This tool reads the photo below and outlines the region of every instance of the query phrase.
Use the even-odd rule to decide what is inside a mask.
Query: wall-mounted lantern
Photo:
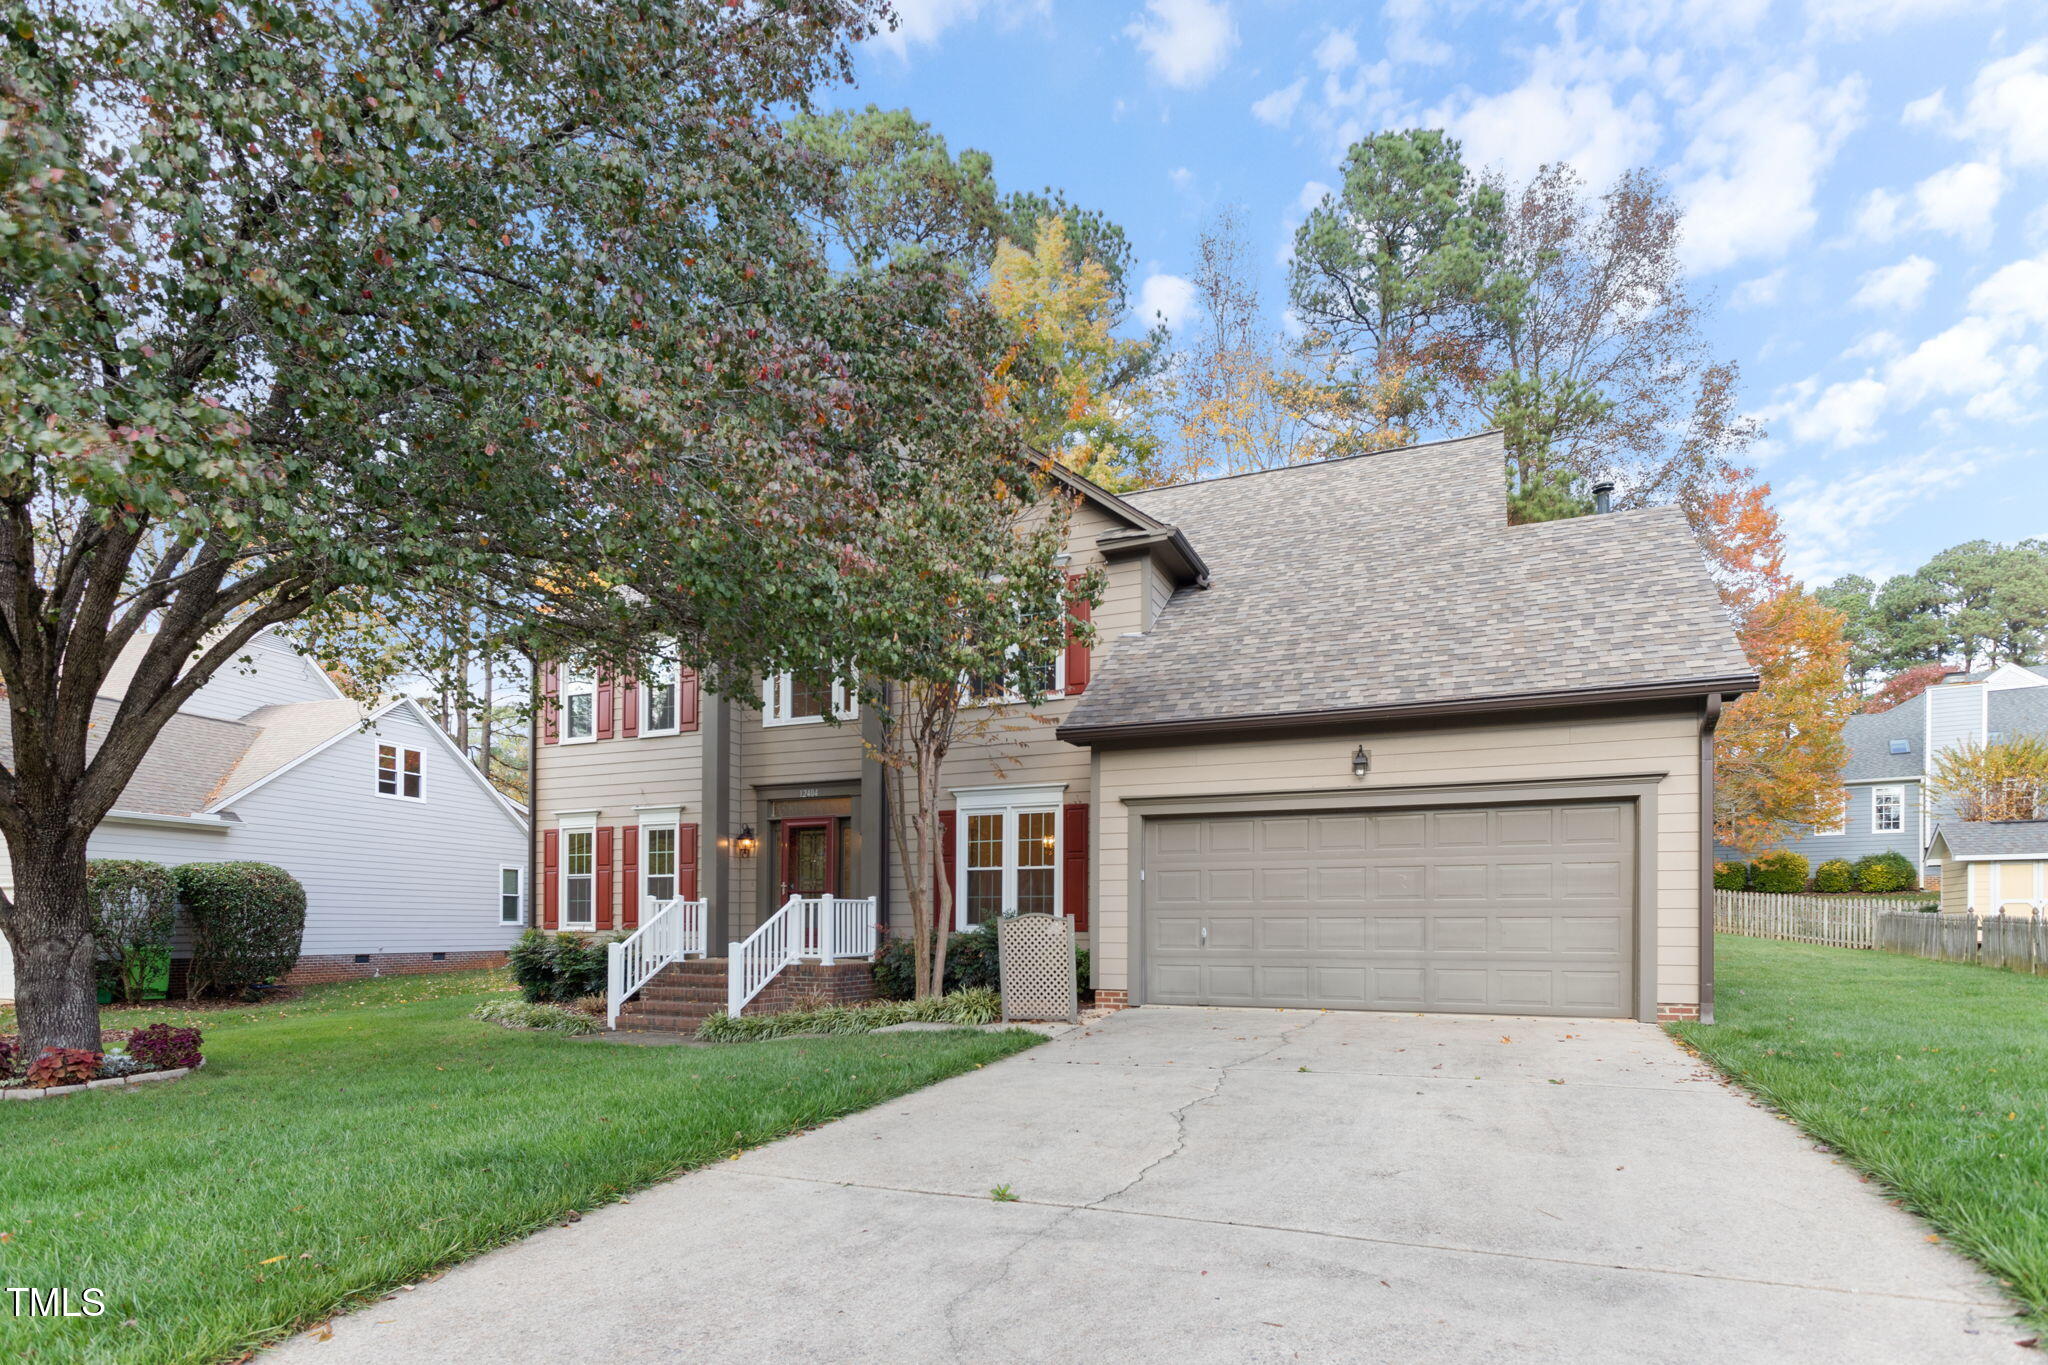
[[[758,841],[752,826],[745,824],[733,843],[733,851],[738,858],[747,859],[753,857],[758,847]]]
[[[1353,777],[1359,779],[1363,779],[1370,773],[1371,759],[1370,753],[1361,744],[1355,751],[1352,757],[1351,766]]]

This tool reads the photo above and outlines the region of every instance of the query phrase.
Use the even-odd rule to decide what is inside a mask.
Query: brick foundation
[[[1699,1008],[1698,1004],[1659,1004],[1657,1011],[1657,1020],[1661,1023],[1688,1021],[1697,1021],[1699,1017]]]
[[[1098,989],[1093,992],[1093,1008],[1120,1009],[1129,1007],[1127,990]]]
[[[448,952],[443,960],[435,960],[432,953],[367,954],[368,962],[357,962],[354,954],[302,956],[282,980],[285,985],[305,985],[386,976],[461,971],[503,967],[507,961],[503,950],[465,952]]]
[[[876,998],[871,964],[864,961],[825,964],[801,961],[785,968],[741,1011],[745,1015],[763,1015],[780,1013],[799,1008],[853,1004]]]

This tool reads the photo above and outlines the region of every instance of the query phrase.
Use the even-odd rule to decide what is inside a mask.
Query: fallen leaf
[[[271,1264],[286,1259],[286,1254],[281,1254],[264,1260],[258,1263],[265,1265]]]

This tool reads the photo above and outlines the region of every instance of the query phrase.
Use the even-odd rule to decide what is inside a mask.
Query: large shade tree
[[[842,648],[828,630],[839,564],[884,499],[915,485],[933,434],[982,422],[994,330],[954,273],[909,263],[837,273],[810,229],[836,187],[769,117],[848,71],[849,45],[875,30],[870,0],[644,0],[628,5],[452,0],[420,4],[16,0],[0,34],[0,263],[0,675],[10,733],[0,772],[0,823],[16,872],[0,921],[16,957],[20,1022],[29,1047],[97,1045],[84,879],[86,842],[170,716],[265,628],[284,623],[365,691],[387,670],[352,621],[440,622],[469,611],[508,625],[470,650],[595,649],[625,662],[656,627],[705,667],[818,666]]]

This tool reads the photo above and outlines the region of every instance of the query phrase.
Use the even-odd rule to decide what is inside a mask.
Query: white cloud
[[[1950,235],[1980,246],[1989,241],[1997,207],[2006,187],[2006,177],[1996,162],[1971,161],[1954,164],[1924,179],[1914,187],[1915,222],[1926,229]]]
[[[1788,272],[1786,268],[1781,267],[1764,275],[1743,282],[1732,292],[1731,305],[1739,309],[1747,309],[1772,305],[1779,300]]]
[[[1687,208],[1687,256],[1694,269],[1709,272],[1748,258],[1780,256],[1811,229],[1817,217],[1814,202],[1819,183],[1844,138],[1861,120],[1866,82],[1854,74],[1832,84],[1821,84],[1811,62],[1754,81],[1739,63],[1722,74],[1685,112],[1695,131],[1682,162],[1680,195]]]
[[[2026,321],[2048,328],[2048,254],[2038,257],[2011,263],[1994,273],[1973,290],[1969,302],[1972,311],[1996,318]]]
[[[1149,324],[1157,316],[1163,316],[1169,328],[1177,331],[1187,322],[1199,314],[1194,284],[1182,277],[1163,273],[1153,273],[1146,277],[1140,287],[1136,312],[1142,323]]]
[[[1851,557],[1851,543],[1868,531],[1924,506],[1925,498],[1973,478],[1980,466],[1976,460],[1947,450],[1931,450],[1883,463],[1859,467],[1856,473],[1827,482],[1806,475],[1786,481],[1778,487],[1776,503],[1788,546],[1788,569],[1806,582],[1821,582],[1852,570],[1869,571],[1874,565]]]
[[[1860,203],[1854,218],[1854,229],[1858,236],[1872,241],[1887,241],[1898,234],[1905,216],[1905,202],[1900,195],[1881,187],[1868,192]]]
[[[1938,269],[1934,262],[1916,254],[1894,264],[1871,270],[1861,277],[1857,291],[1850,301],[1851,306],[1885,312],[1909,312],[1919,307]]]
[[[1807,443],[1824,443],[1840,448],[1868,442],[1876,438],[1878,421],[1885,410],[1888,395],[1885,384],[1873,378],[1866,377],[1830,385],[1807,406],[1788,417],[1793,439]]]
[[[1547,162],[1568,162],[1594,186],[1603,188],[1622,173],[1652,159],[1662,135],[1651,97],[1642,91],[1618,103],[1613,87],[1604,81],[1578,79],[1554,60],[1543,57],[1522,84],[1498,94],[1459,96],[1432,112],[1427,120],[1446,127],[1463,142],[1468,165],[1500,168],[1515,180],[1525,179]]]
[[[1251,111],[1256,119],[1273,127],[1286,128],[1291,122],[1306,88],[1307,78],[1302,76],[1287,86],[1273,91],[1253,103]]]
[[[948,28],[976,20],[985,12],[994,15],[1005,28],[1013,27],[1024,19],[1050,15],[1050,0],[948,0],[894,0],[895,27],[878,35],[873,42],[907,60],[911,46],[934,46]]]
[[[1958,130],[1999,148],[2011,162],[2021,165],[2048,165],[2048,43],[2038,43],[2012,56],[1986,65],[1975,78]]]
[[[1313,53],[1313,58],[1317,66],[1324,71],[1336,71],[1350,66],[1358,60],[1359,52],[1355,39],[1349,31],[1331,30],[1319,43]]]
[[[2001,7],[2001,0],[1809,0],[1807,11],[1815,27],[1843,37],[1859,37],[1890,30],[1909,23],[1964,13]]]
[[[1454,53],[1448,45],[1427,35],[1424,26],[1429,13],[1428,0],[1385,0],[1382,13],[1387,27],[1386,52],[1393,61],[1421,65],[1437,65],[1448,61]]]
[[[1145,54],[1153,74],[1166,83],[1181,88],[1199,87],[1220,71],[1238,40],[1236,25],[1224,0],[1147,0],[1149,16],[1133,22],[1124,30]]]

